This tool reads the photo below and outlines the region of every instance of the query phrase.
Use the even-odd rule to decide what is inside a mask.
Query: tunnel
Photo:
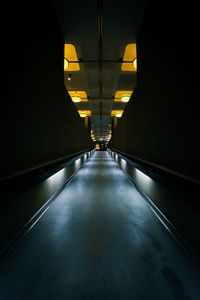
[[[2,2],[1,68],[2,78],[1,107],[1,166],[0,173],[1,199],[0,222],[0,300],[7,300],[149,300],[200,300],[200,129],[199,88],[200,76],[199,11],[197,2],[151,1],[146,0],[118,1],[93,0],[83,1],[53,0],[34,1]]]

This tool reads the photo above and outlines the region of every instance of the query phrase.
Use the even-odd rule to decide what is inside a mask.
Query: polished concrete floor
[[[69,299],[86,300],[129,300],[158,299],[169,300],[184,300],[189,299],[200,300],[200,273],[198,267],[192,262],[159,220],[139,193],[107,152],[96,152],[78,172],[64,189],[37,223],[27,234],[10,255],[0,266],[0,300],[44,299],[53,300]]]

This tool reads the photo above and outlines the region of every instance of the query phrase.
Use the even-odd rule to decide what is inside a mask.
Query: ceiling
[[[114,98],[116,91],[133,91],[136,84],[136,72],[126,71],[121,71],[122,64],[119,60],[124,58],[125,49],[128,44],[136,43],[137,35],[144,15],[146,0],[120,1],[122,0],[114,1],[97,1],[93,0],[87,1],[76,1],[54,0],[54,4],[57,16],[64,38],[65,44],[73,44],[76,50],[78,60],[82,59],[79,71],[65,71],[64,80],[65,86],[68,91],[86,91],[88,100],[83,102],[75,103],[78,110],[91,110],[90,124],[96,141],[106,141],[112,122],[111,111],[116,110],[124,110],[126,103],[119,101],[115,102]],[[71,74],[71,81],[68,80],[68,74]],[[92,60],[94,62],[87,62]]]

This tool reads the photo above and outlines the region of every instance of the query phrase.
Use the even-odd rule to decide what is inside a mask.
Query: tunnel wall
[[[32,226],[38,222],[41,217],[66,185],[84,164],[92,154],[94,150],[83,153],[68,160],[64,163],[60,164],[53,168],[35,176],[27,177],[12,183],[12,186],[8,181],[1,189],[1,198],[4,200],[1,202],[0,219],[0,259],[7,255],[20,239],[29,231]]]
[[[50,1],[35,1],[31,4],[26,2],[2,4],[2,14],[7,17],[4,20],[5,24],[1,24],[4,29],[1,39],[3,52],[1,64],[1,69],[3,76],[1,95],[3,95],[1,103],[1,115],[0,119],[1,125],[1,178],[15,174],[24,171],[77,152],[83,151],[91,147],[91,144],[88,132],[84,125],[84,121],[80,118],[64,87],[63,60],[64,42]]]
[[[137,158],[192,177],[200,178],[200,149],[199,136],[200,122],[199,113],[200,45],[198,41],[199,31],[197,4],[191,5],[179,5],[173,2],[156,2],[152,1],[148,6],[137,40],[137,52],[138,62],[137,85],[132,97],[126,108],[122,118],[118,120],[118,124],[114,131],[110,146],[118,150],[131,155]]]
[[[128,158],[116,152],[108,150],[111,155],[142,195],[151,208],[162,223],[179,242],[187,252],[195,261],[200,263],[200,241],[199,237],[200,219],[200,205],[199,201],[200,195],[199,187],[194,183],[189,182],[185,180],[184,184],[179,181],[170,181],[168,177],[167,180],[163,175],[148,169]]]

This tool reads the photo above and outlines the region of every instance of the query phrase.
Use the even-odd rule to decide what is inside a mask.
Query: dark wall
[[[200,66],[199,21],[197,4],[192,1],[189,5],[184,4],[180,5],[169,2],[164,3],[161,1],[158,3],[152,1],[148,7],[144,19],[137,41],[138,64],[137,85],[132,98],[126,108],[123,116],[114,132],[112,140],[110,144],[113,148],[117,149],[142,159],[194,177],[199,177],[200,163],[200,145],[199,140],[200,118],[199,104],[200,98],[200,91],[199,87],[200,77]]]
[[[88,131],[84,126],[84,122],[79,116],[64,87],[63,60],[64,42],[50,1],[35,1],[30,4],[27,0],[25,3],[20,2],[4,4],[2,7],[2,13],[5,17],[2,25],[4,29],[1,39],[3,52],[1,64],[1,70],[4,78],[1,90],[1,115],[0,119],[1,137],[1,176],[7,176],[67,155],[87,149],[91,146]]]

